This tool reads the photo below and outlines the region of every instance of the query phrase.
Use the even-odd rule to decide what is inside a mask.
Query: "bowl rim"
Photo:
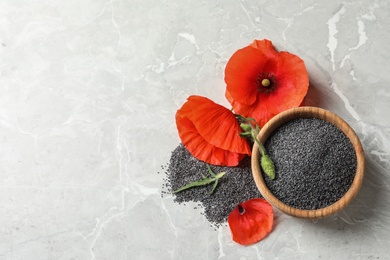
[[[327,110],[321,108],[308,106],[303,106],[286,110],[275,116],[264,125],[257,136],[260,142],[264,144],[267,139],[275,129],[288,122],[298,118],[317,118],[322,119],[338,127],[350,140],[354,148],[357,161],[357,166],[355,176],[349,189],[338,201],[326,207],[312,210],[308,210],[295,208],[288,205],[279,200],[268,188],[262,175],[260,164],[259,165],[260,157],[259,147],[256,143],[253,145],[251,162],[252,174],[257,187],[262,195],[269,203],[288,215],[301,218],[316,219],[329,216],[341,210],[352,201],[359,191],[363,181],[365,165],[365,160],[364,153],[361,142],[356,134],[349,124],[337,115]]]

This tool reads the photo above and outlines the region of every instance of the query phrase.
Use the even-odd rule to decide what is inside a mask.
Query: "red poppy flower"
[[[229,214],[228,218],[228,222],[232,235],[233,241],[234,241],[242,245],[249,245],[255,243],[259,241],[265,237],[271,232],[273,225],[273,210],[271,205],[265,200],[260,198],[256,198],[247,201],[240,204]]]
[[[237,121],[235,116],[231,111],[224,107],[215,103],[207,98],[199,96],[190,96],[187,101],[176,113],[176,122],[179,135],[183,144],[192,155],[198,159],[214,165],[236,166],[245,155],[250,155],[251,151],[248,141],[238,135],[242,131]]]
[[[273,46],[271,41],[265,40],[256,40],[250,45],[239,50],[234,53],[228,62],[225,69],[226,97],[232,105],[235,112],[245,117],[250,117],[255,118],[259,125],[262,126],[275,115],[287,109],[299,106],[307,92],[309,84],[308,74],[304,62],[297,56],[287,52],[277,52]]]

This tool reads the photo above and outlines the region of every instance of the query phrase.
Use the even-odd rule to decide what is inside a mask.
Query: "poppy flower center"
[[[267,87],[271,84],[270,80],[266,78],[267,79],[263,79],[261,83],[263,85],[261,86]]]
[[[239,204],[238,206],[238,210],[240,214],[241,215],[245,213],[245,209]]]
[[[265,72],[263,72],[256,78],[255,83],[258,91],[267,94],[272,92],[276,89],[277,85],[277,82],[275,77],[273,74]]]

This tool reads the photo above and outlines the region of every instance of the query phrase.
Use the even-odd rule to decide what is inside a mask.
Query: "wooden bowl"
[[[357,161],[356,174],[349,189],[344,196],[334,203],[326,207],[313,210],[305,210],[292,207],[282,202],[276,197],[272,193],[267,186],[262,174],[259,162],[260,160],[259,146],[255,143],[253,147],[251,163],[253,177],[259,190],[265,199],[276,208],[289,215],[302,218],[313,219],[317,219],[331,215],[341,210],[351,202],[351,201],[356,195],[361,187],[364,175],[365,163],[364,154],[361,143],[355,132],[353,130],[345,121],[338,116],[326,110],[315,107],[300,107],[296,108],[290,109],[279,114],[270,120],[261,130],[258,136],[258,138],[264,145],[267,139],[273,132],[275,130],[282,125],[297,118],[317,118],[322,119],[336,126],[350,139],[355,151]]]

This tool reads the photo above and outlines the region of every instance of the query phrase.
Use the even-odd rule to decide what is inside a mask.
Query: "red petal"
[[[229,60],[225,69],[225,81],[227,85],[227,91],[232,98],[236,101],[243,104],[250,105],[257,101],[257,87],[255,82],[260,73],[264,71],[268,72],[276,70],[276,65],[278,53],[274,48],[271,41],[265,39],[263,40],[254,40],[254,42],[248,46],[236,51]]]
[[[257,242],[261,240],[268,235],[271,231],[273,227],[273,210],[271,205],[265,200],[260,198],[256,198],[247,201],[240,204],[229,214],[228,218],[228,222],[231,232],[233,240],[234,241],[242,245],[249,245]],[[243,208],[243,214],[240,210],[239,207]]]
[[[274,72],[278,85],[275,91],[269,94],[260,93],[261,97],[259,102],[263,102],[267,104],[267,109],[271,112],[269,113],[277,114],[287,109],[299,106],[307,93],[309,84],[308,74],[304,62],[298,56],[285,52],[280,52],[278,57],[277,68]]]
[[[179,134],[182,142],[190,153],[195,157],[210,164],[219,165],[235,166],[246,155],[251,153],[250,147],[247,141],[239,136],[241,129],[233,113],[225,107],[219,105],[204,97],[196,96],[190,96],[188,100],[176,114],[176,121]]]
[[[255,83],[257,78],[264,67],[267,60],[265,55],[257,49],[250,46],[248,46],[235,52],[229,60],[226,66],[225,71],[225,81],[227,85],[227,90],[235,101],[249,105],[253,104],[257,98],[257,87]]]
[[[227,99],[232,105],[234,109],[235,113],[247,118],[254,118],[259,126],[262,127],[273,117],[276,115],[271,113],[270,113],[266,106],[266,102],[256,102],[252,105],[250,106],[243,104],[238,103],[238,102],[233,99],[228,91],[226,91],[225,95]]]
[[[265,39],[261,40],[254,40],[249,46],[253,47],[257,49],[267,56],[267,58],[273,58],[278,55],[278,53],[275,49],[271,41],[267,40],[268,39]]]

